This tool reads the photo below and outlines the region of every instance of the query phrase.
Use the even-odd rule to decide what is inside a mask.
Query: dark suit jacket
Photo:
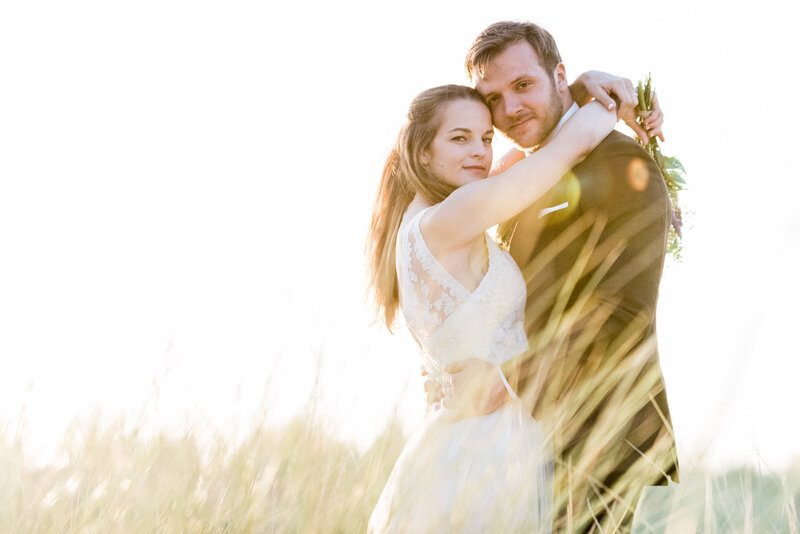
[[[666,473],[677,482],[677,459],[655,336],[655,313],[670,221],[670,203],[664,180],[656,164],[636,141],[614,130],[582,163],[573,168],[545,197],[499,229],[501,238],[508,242],[510,252],[522,270],[528,286],[526,324],[531,350],[503,365],[503,372],[535,417],[552,427],[557,461],[570,465],[575,474],[610,485],[628,472],[644,485],[664,483]]]

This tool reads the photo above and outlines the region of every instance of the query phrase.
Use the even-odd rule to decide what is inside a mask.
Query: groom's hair
[[[562,60],[553,36],[545,29],[531,22],[501,21],[488,26],[474,41],[465,59],[465,69],[470,80],[476,75],[483,77],[488,63],[510,46],[522,40],[528,42],[537,54],[543,68],[548,72],[553,72]]]

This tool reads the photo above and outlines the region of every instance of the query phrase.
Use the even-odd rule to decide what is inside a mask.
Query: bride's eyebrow
[[[456,132],[462,132],[471,134],[472,132],[470,129],[462,127],[457,127],[448,131],[448,135],[449,134]],[[490,128],[484,132],[484,135],[492,135],[494,134],[494,130]]]

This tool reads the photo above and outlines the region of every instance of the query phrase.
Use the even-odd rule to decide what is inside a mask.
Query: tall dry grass
[[[405,440],[399,421],[392,420],[364,453],[335,438],[312,415],[305,415],[278,429],[256,424],[247,437],[235,446],[223,436],[204,441],[197,432],[146,434],[142,428],[121,420],[104,422],[94,419],[75,424],[66,434],[59,462],[39,467],[26,453],[24,440],[9,431],[0,436],[0,532],[12,534],[49,533],[365,533],[367,520]],[[797,509],[800,504],[800,461],[782,473],[745,467],[715,474],[695,465],[684,470],[680,486],[648,488],[636,516],[634,533],[798,533]]]
[[[200,431],[149,433],[139,421],[92,419],[76,424],[67,432],[59,460],[42,467],[28,455],[20,432],[0,430],[0,533],[350,533],[365,532],[369,515],[406,440],[399,421],[391,419],[369,448],[363,452],[337,438],[319,417],[313,399],[306,413],[280,429],[256,421],[245,439],[236,442],[221,434],[210,440]],[[621,257],[624,240],[601,240],[603,228],[591,220],[556,239],[551,255],[567,247],[579,248],[563,279],[539,279],[550,259],[541,253],[529,269],[523,270],[530,293],[541,297],[527,304],[532,355],[511,375],[524,401],[549,430],[555,447],[569,463],[555,461],[555,508],[570,507],[569,532],[590,521],[586,495],[596,495],[595,503],[624,512],[633,508],[641,483],[669,467],[674,449],[671,425],[658,400],[664,388],[651,329],[654,302],[635,319],[621,321],[618,290],[627,289],[652,263],[632,257],[620,270],[610,268]],[[647,488],[635,514],[634,533],[797,533],[800,502],[800,460],[784,472],[743,468],[717,473],[681,459],[680,485]],[[627,470],[608,487],[600,487],[623,463]],[[634,219],[630,232],[648,225]],[[614,532],[613,522],[603,532]]]
[[[365,532],[366,521],[404,441],[399,423],[392,420],[364,454],[330,436],[311,416],[302,416],[280,429],[257,424],[238,446],[221,436],[208,442],[192,430],[179,435],[160,433],[148,436],[141,427],[130,426],[121,420],[103,423],[98,418],[75,425],[66,434],[59,462],[39,467],[26,453],[24,441],[18,436],[0,435],[0,533],[112,533],[167,532],[183,533],[242,532]]]

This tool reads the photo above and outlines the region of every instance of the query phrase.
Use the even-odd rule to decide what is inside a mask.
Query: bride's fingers
[[[635,133],[642,141],[645,145],[649,139],[646,131],[634,120],[629,122],[627,120],[626,123]]]
[[[660,126],[663,122],[663,112],[659,110],[653,109],[648,117],[643,121],[646,128],[651,128],[655,126]]]
[[[657,137],[663,142],[665,141],[663,133],[660,127],[659,128],[655,128],[648,131],[650,137]]]
[[[656,117],[656,119],[652,121],[646,121],[645,126],[650,137],[654,137],[658,136],[663,143],[664,139],[662,130],[663,120],[663,114],[659,113],[660,115]]]
[[[645,122],[645,125],[651,137],[657,136],[663,142],[665,139],[661,128],[662,128],[664,120],[664,114],[659,102],[657,93],[654,93],[653,106],[653,110],[651,114]]]

